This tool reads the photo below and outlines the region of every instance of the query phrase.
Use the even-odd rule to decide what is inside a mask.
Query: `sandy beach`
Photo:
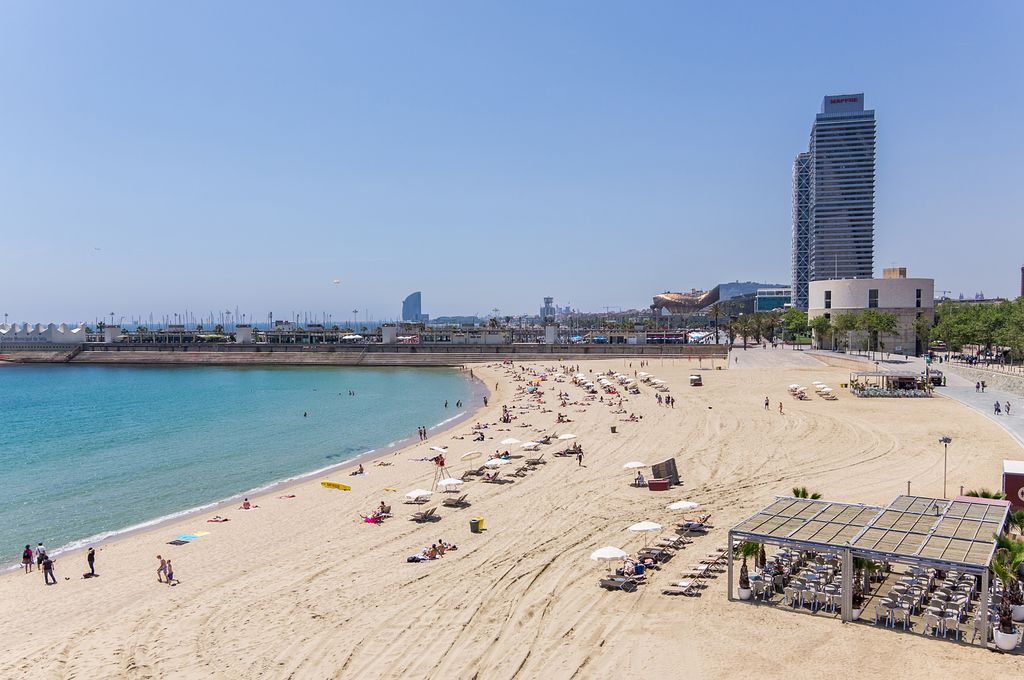
[[[644,370],[634,358],[579,362],[582,372],[646,370],[667,381],[676,407],[660,406],[649,388],[628,396],[622,415],[608,402],[560,407],[554,393],[568,391],[571,401],[583,400],[583,391],[569,382],[543,382],[544,404],[518,393],[518,368],[478,364],[473,369],[492,392],[489,405],[450,431],[384,456],[387,467],[365,462],[366,476],[329,475],[353,487],[349,492],[324,489],[316,478],[254,498],[257,510],[218,509],[229,523],[207,523],[211,512],[100,546],[96,563],[99,579],[81,579],[87,565],[81,553],[56,560],[57,585],[46,587],[38,572],[0,575],[4,628],[0,677],[180,678],[203,677],[324,678],[594,678],[623,673],[692,678],[757,677],[898,673],[901,678],[934,678],[966,673],[1007,677],[1024,672],[1024,658],[863,624],[842,625],[835,616],[727,601],[723,575],[696,598],[666,597],[660,588],[725,540],[728,528],[795,486],[805,486],[831,500],[885,504],[901,493],[941,496],[943,467],[939,436],[952,436],[948,471],[950,495],[964,488],[997,487],[1003,458],[1021,458],[1020,446],[993,422],[950,399],[858,399],[841,390],[837,401],[794,401],[785,390],[790,383],[845,382],[850,371],[766,351],[751,350],[730,370],[701,371],[705,386],[691,389],[686,380],[696,362],[656,359]],[[432,485],[431,446],[447,446],[449,469],[457,476],[484,461],[461,462],[463,452],[518,449],[498,443],[509,436],[523,441],[572,431],[585,451],[583,462],[551,455],[565,443],[541,447],[546,463],[506,484],[465,483],[468,509],[440,508],[441,492],[423,507],[403,504],[405,491]],[[698,501],[716,528],[677,554],[636,593],[607,592],[596,585],[603,568],[587,556],[605,544],[636,551],[645,540],[624,528],[643,519],[669,525],[686,515],[664,508],[670,501]],[[633,487],[625,461],[655,462],[675,456],[684,485],[664,494]],[[406,557],[441,539],[459,547],[436,561],[407,564]],[[172,587],[156,582],[157,553],[172,559],[180,583]],[[378,526],[360,521],[383,500],[395,516]],[[441,520],[423,525],[408,520],[413,512],[437,505]],[[166,545],[175,535],[199,531],[210,533],[181,546]],[[484,443],[471,441],[474,422],[489,422]],[[503,404],[513,407],[517,420],[497,426]],[[470,534],[469,519],[484,516],[486,532]],[[575,422],[555,425],[558,411]],[[523,363],[533,371],[555,363]],[[624,423],[629,412],[643,419]],[[519,465],[501,467],[503,477]]]

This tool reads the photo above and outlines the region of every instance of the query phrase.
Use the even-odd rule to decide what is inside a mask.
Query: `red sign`
[[[1006,499],[1010,502],[1013,509],[1024,509],[1024,475],[1012,473],[1004,472],[1003,477],[1003,490],[1006,495]]]

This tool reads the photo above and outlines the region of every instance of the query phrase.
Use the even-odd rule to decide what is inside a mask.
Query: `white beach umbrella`
[[[437,446],[432,446],[428,449],[441,453],[445,453],[447,452],[446,448],[441,447]]]
[[[459,458],[462,460],[472,460],[478,458],[482,455],[482,451],[472,451],[464,454]]]
[[[577,435],[572,433],[568,433],[557,436],[557,439],[562,440],[569,440],[573,439],[577,437]]]
[[[798,384],[791,384],[789,387],[789,389],[799,389],[801,386]]]
[[[643,521],[628,527],[628,530],[632,532],[644,532],[644,545],[647,546],[647,533],[653,531],[657,531],[661,529],[663,525],[649,521]]]
[[[422,498],[428,497],[432,495],[432,491],[421,489],[416,489],[405,494],[407,495],[405,496],[411,500],[416,500]]]
[[[503,445],[512,445],[520,443],[522,441],[515,438],[510,437],[505,439],[500,442]]]
[[[462,484],[463,480],[456,478],[447,478],[441,480],[437,483],[439,487],[457,486]]]
[[[637,375],[640,377],[645,377],[651,374],[648,373],[646,372],[639,372]]]
[[[534,442],[526,442],[520,445],[520,448],[527,450],[533,450],[538,449],[540,445],[538,442]]]
[[[651,521],[643,521],[630,526],[627,530],[635,532],[645,532],[656,531],[662,529],[662,525]]]
[[[628,553],[616,547],[610,546],[606,546],[596,550],[591,553],[590,558],[591,560],[600,561],[618,561],[623,560],[628,557]]]
[[[497,467],[508,464],[512,461],[500,458],[489,459],[485,464],[485,466],[490,467]]]
[[[645,463],[637,461],[627,462],[627,463],[623,465],[623,469],[628,470],[644,468],[649,466]]]
[[[667,506],[668,509],[673,510],[690,510],[695,509],[700,507],[699,503],[687,501],[678,501]]]

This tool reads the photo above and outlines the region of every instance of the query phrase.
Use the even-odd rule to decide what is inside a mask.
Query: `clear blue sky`
[[[380,318],[397,316],[405,293],[422,289],[427,314],[536,312],[543,294],[584,309],[646,307],[652,294],[738,279],[789,283],[791,158],[806,147],[810,126],[824,94],[864,91],[878,118],[876,269],[896,262],[954,292],[1017,295],[1024,258],[1023,3],[601,3],[591,2],[294,3],[232,2],[4,2],[0,34],[0,309],[14,321],[90,320],[113,311],[119,316],[239,308],[260,318],[304,309],[347,318],[354,307]]]

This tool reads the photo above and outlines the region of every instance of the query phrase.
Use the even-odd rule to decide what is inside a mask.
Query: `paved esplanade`
[[[742,347],[742,342],[732,346],[729,356],[729,369],[802,368],[821,368],[826,365],[817,359],[810,353],[802,350],[794,350],[790,345],[784,348],[780,346],[774,349],[770,346],[763,348],[759,345],[750,345],[745,351]]]

